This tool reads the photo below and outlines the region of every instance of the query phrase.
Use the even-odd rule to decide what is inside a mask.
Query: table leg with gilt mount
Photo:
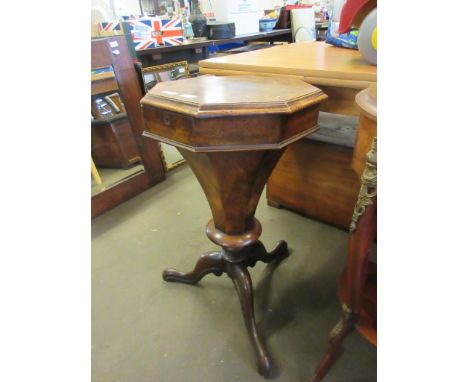
[[[355,327],[371,344],[377,346],[377,265],[369,261],[370,248],[377,234],[377,135],[376,87],[372,87],[359,93],[356,97],[356,101],[361,110],[361,115],[353,157],[352,167],[357,174],[361,174],[361,185],[351,222],[348,243],[348,253],[347,262],[339,284],[339,296],[342,307],[342,317],[330,333],[328,351],[321,360],[312,377],[310,382],[320,382],[324,377],[342,353],[342,344],[345,338]]]

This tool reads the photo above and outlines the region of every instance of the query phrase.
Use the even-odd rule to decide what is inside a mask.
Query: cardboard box
[[[207,11],[213,11],[217,22],[234,22],[235,24],[236,35],[255,33],[259,33],[259,20],[263,14],[263,10],[260,10],[258,0],[212,0],[208,3],[212,5],[203,8]]]

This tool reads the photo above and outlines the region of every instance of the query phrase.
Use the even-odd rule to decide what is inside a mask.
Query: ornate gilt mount
[[[350,227],[350,232],[353,232],[356,228],[359,218],[365,213],[366,207],[373,203],[373,199],[377,194],[377,137],[374,137],[371,149],[366,156],[366,166],[361,177],[361,185],[357,201],[354,210]]]
[[[342,307],[343,316],[342,318],[335,326],[331,331],[329,335],[330,339],[332,341],[336,339],[341,335],[345,335],[351,326],[352,325],[353,313],[349,307],[345,304],[343,304]]]

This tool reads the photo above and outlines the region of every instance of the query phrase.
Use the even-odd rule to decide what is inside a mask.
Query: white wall
[[[258,9],[259,17],[264,15],[264,9],[273,9],[277,6],[282,6],[283,2],[282,0],[249,0],[248,3],[252,4],[253,8]],[[215,8],[223,6],[229,6],[225,3],[232,1],[233,6],[236,0],[228,0],[228,1],[222,0],[201,0],[200,5],[203,12],[209,12],[211,9],[210,4]]]
[[[281,0],[259,0],[258,3],[259,3],[259,7],[261,10],[268,9],[274,9],[276,5],[277,6],[281,6],[283,5],[283,1]]]
[[[140,15],[141,12],[138,0],[113,0],[114,2],[114,8],[117,14],[117,16],[128,15]]]
[[[123,15],[131,15],[129,14],[139,15],[140,13],[139,0],[91,0],[91,12],[92,22],[111,20],[119,17]],[[259,12],[259,16],[263,15],[263,9],[273,9],[277,6],[283,6],[283,0],[251,0],[257,3]],[[303,0],[303,3],[308,3],[312,4],[318,1],[325,5],[328,3],[333,3],[333,0]],[[205,12],[209,9],[209,0],[201,0],[200,5]],[[211,0],[211,2],[224,2],[224,0]]]
[[[284,2],[282,1],[284,0],[258,0],[259,4],[260,5],[262,9],[272,9],[276,6],[282,6]],[[329,3],[333,3],[333,0],[302,0],[302,4],[307,4],[314,5],[312,4],[319,2],[322,6],[326,6],[328,2]],[[295,1],[291,1],[291,3],[295,3]]]
[[[91,0],[91,22],[93,23],[101,21],[106,21],[115,19],[120,17],[124,15],[129,15],[131,14],[136,15],[140,15],[140,8],[138,0]]]
[[[249,0],[253,3],[257,5],[259,11],[259,15],[262,16],[265,9],[273,9],[277,6],[281,6],[284,4],[283,0]],[[320,4],[321,7],[326,6],[324,7],[332,8],[333,0],[303,0],[302,3],[305,4]],[[225,3],[228,1],[222,0],[200,0],[201,7],[204,12],[208,12],[210,8],[209,4],[215,3]],[[290,3],[295,3],[295,0],[291,0]]]
[[[114,13],[110,4],[110,0],[91,0],[91,23],[95,23],[115,19],[116,17]]]

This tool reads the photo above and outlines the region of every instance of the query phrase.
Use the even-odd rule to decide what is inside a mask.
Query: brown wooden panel
[[[270,177],[267,186],[267,199],[269,204],[283,206],[305,215],[334,225],[348,230],[359,189],[359,180],[351,168],[352,149],[336,145],[306,139],[302,139],[289,146]]]
[[[129,165],[136,164],[141,160],[134,136],[132,132],[131,127],[127,120],[123,119],[112,123],[112,128],[120,147],[123,157],[125,161]]]
[[[140,161],[138,149],[129,123],[127,119],[123,118],[110,123],[105,123],[93,126],[91,129],[91,135],[92,157],[97,167],[126,168]]]
[[[94,81],[91,82],[91,95],[95,95],[103,93],[107,93],[120,90],[119,89],[117,83],[114,78],[108,78],[106,79]]]
[[[114,71],[127,112],[130,122],[142,159],[145,169],[153,185],[159,181],[164,179],[165,175],[163,164],[159,154],[158,142],[142,137],[144,123],[140,106],[140,101],[143,95],[134,65],[133,58],[127,46],[127,42],[125,36],[114,36],[107,41],[116,41],[119,45],[119,55],[111,55],[114,63]]]
[[[373,140],[377,133],[377,122],[369,118],[365,114],[361,114],[359,122],[359,127],[357,131],[355,147],[352,160],[352,167],[357,174],[362,174],[364,170],[366,163],[366,155],[371,149]]]
[[[326,112],[339,114],[359,116],[360,112],[355,102],[355,98],[358,93],[361,89],[348,88],[344,87],[328,86],[319,86],[322,90],[328,97],[321,105],[320,110]]]
[[[151,185],[146,172],[142,172],[133,176],[118,184],[92,197],[91,202],[91,213],[93,218],[110,209],[135,196],[149,188]]]
[[[102,39],[100,40],[93,40],[91,46],[91,68],[100,68],[110,66],[113,62],[108,43],[108,39]]]

